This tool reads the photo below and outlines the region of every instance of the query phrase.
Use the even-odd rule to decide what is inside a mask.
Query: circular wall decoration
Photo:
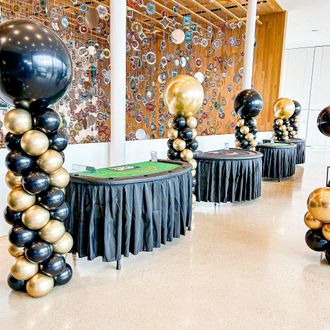
[[[171,35],[172,41],[175,44],[180,44],[184,42],[185,38],[185,34],[183,30],[179,29],[174,29],[176,30],[173,30]]]

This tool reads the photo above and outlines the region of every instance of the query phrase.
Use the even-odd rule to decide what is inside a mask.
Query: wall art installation
[[[49,293],[55,285],[63,285],[70,281],[73,269],[66,262],[65,255],[71,250],[73,243],[71,235],[66,232],[63,222],[69,214],[69,208],[65,201],[65,189],[70,179],[68,172],[63,168],[64,156],[62,152],[67,144],[67,138],[58,129],[60,125],[60,116],[48,106],[56,102],[64,96],[72,79],[72,66],[70,56],[64,44],[58,36],[50,30],[29,20],[10,20],[0,25],[0,97],[8,103],[15,107],[8,111],[3,120],[8,132],[5,138],[5,143],[10,152],[6,155],[6,165],[8,169],[6,176],[6,182],[11,191],[8,196],[8,205],[4,214],[5,220],[12,226],[9,233],[9,252],[15,259],[8,277],[8,284],[13,290],[26,291],[30,296],[40,297]]]

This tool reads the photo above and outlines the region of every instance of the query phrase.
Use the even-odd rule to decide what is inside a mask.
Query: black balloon
[[[306,232],[305,239],[306,244],[313,250],[316,251],[321,252],[327,249],[328,247],[328,241],[323,237],[322,232],[321,230],[311,230],[311,229]]]
[[[297,101],[293,100],[293,101],[295,105],[295,111],[293,115],[294,116],[298,116],[301,112],[302,108],[300,103]]]
[[[54,277],[55,285],[64,285],[68,283],[71,280],[72,276],[72,269],[70,265],[68,264],[66,264],[64,270],[58,275],[57,275]]]
[[[43,109],[38,109],[34,114],[34,118],[36,127],[46,133],[50,133],[55,131],[59,128],[60,124],[60,118],[58,114],[53,110],[49,108],[41,108]]]
[[[10,150],[21,151],[21,144],[20,146],[21,136],[19,135],[15,135],[10,132],[8,132],[5,137],[4,142],[6,148]]]
[[[195,187],[197,183],[197,181],[195,177],[193,177],[192,181],[192,185]]]
[[[72,79],[72,65],[69,53],[59,36],[44,26],[25,19],[18,19],[4,22],[0,26],[0,97],[6,102],[26,109],[44,107],[56,102],[64,95]]]
[[[238,141],[243,141],[245,139],[245,135],[244,135],[240,133],[236,133],[236,135],[235,136]]]
[[[192,150],[192,151],[196,151],[198,148],[198,144],[197,140],[193,139],[191,140],[186,141],[186,148]]]
[[[56,276],[62,273],[66,265],[66,261],[64,257],[60,255],[55,254],[50,258],[41,264],[41,271],[47,275],[52,276]]]
[[[236,96],[234,103],[234,108],[236,113],[242,118],[246,118],[258,116],[261,111],[263,106],[263,101],[261,96],[259,93],[252,89],[246,89],[242,91]]]
[[[330,250],[326,250],[325,252],[325,256],[328,263],[330,264]]]
[[[324,135],[330,137],[330,106],[328,106],[320,112],[317,119],[317,123],[319,131]]]
[[[64,203],[65,196],[62,190],[59,190],[61,189],[55,187],[51,187],[50,189],[46,191],[41,193],[39,196],[39,203],[47,209],[50,210],[54,210],[60,206]]]
[[[259,128],[255,127],[251,129],[250,128],[250,132],[253,134],[257,134],[258,133],[258,129]]]
[[[46,242],[42,241],[36,241],[25,246],[25,254],[26,258],[32,262],[38,263],[43,262],[50,258],[52,254],[53,250],[53,249],[52,245]]]
[[[18,212],[11,209],[7,206],[4,211],[4,217],[6,221],[9,225],[22,225],[21,218],[22,216],[22,212]]]
[[[192,129],[188,128],[186,128],[182,130],[179,130],[179,137],[184,140],[191,140],[193,137],[193,133]]]
[[[173,122],[173,127],[178,130],[186,127],[186,122],[185,117],[181,116],[176,116],[178,117],[174,117]]]
[[[245,149],[249,147],[250,145],[248,141],[244,140],[242,140],[241,142],[240,140],[240,145],[242,149]]]
[[[255,127],[255,122],[253,118],[245,118],[244,123],[244,124],[250,128],[251,127]]]
[[[59,152],[63,151],[67,146],[68,142],[68,139],[65,133],[60,131],[56,132],[55,132],[49,135],[49,139],[50,145],[49,143],[49,148],[55,150]]]
[[[50,181],[48,175],[43,172],[40,171],[36,172],[32,172],[26,176],[22,178],[22,185],[25,190],[29,193],[34,194],[38,194],[48,189],[49,187]]]
[[[65,221],[68,217],[70,214],[70,209],[67,203],[65,201],[64,203],[55,209],[51,211],[50,212],[50,217],[51,219],[55,219],[61,221]]]
[[[19,151],[12,151],[7,154],[5,161],[7,168],[13,172],[17,175],[25,175],[32,171],[35,167],[35,160],[31,157],[24,153]]]
[[[173,144],[174,140],[169,139],[167,142],[167,145],[169,149],[173,149]]]
[[[22,280],[18,280],[11,275],[13,274],[9,274],[7,278],[7,283],[10,288],[15,291],[27,292],[26,291],[26,281]]]
[[[20,247],[24,247],[24,246],[33,242],[37,236],[37,232],[30,229],[29,229],[23,225],[17,225],[19,226],[14,226],[10,229],[9,234],[9,241],[16,246]]]
[[[180,152],[177,151],[173,149],[169,149],[167,153],[168,158],[171,160],[176,160],[180,158]]]

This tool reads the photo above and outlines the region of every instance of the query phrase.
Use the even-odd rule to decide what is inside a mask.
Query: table
[[[262,169],[262,154],[258,152],[239,149],[231,148],[228,150],[223,149],[207,152],[198,152],[196,159],[198,163],[196,175],[197,182],[196,191],[196,195],[197,201],[213,202],[217,203],[236,202],[240,202],[255,199],[261,195]]]
[[[306,148],[305,144],[305,140],[301,139],[289,139],[289,141],[287,142],[295,144],[297,147],[297,151],[296,164],[304,164],[305,162],[305,148]]]
[[[160,161],[156,162],[143,162],[108,168],[99,169],[95,172],[88,171],[71,174],[71,181],[66,191],[66,199],[71,207],[72,212],[65,224],[74,239],[73,253],[78,253],[79,257],[87,257],[90,261],[100,255],[105,262],[117,261],[117,269],[120,269],[120,262],[122,255],[128,257],[129,253],[137,254],[141,251],[151,251],[155,248],[185,234],[186,230],[191,228],[192,206],[192,185],[191,166],[187,163],[171,161]]]
[[[297,148],[295,144],[281,143],[265,143],[257,145],[256,150],[263,154],[263,176],[272,179],[276,179],[279,181],[283,178],[289,177],[295,175],[295,169],[297,153]]]

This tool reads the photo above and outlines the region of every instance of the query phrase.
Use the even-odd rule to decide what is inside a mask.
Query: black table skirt
[[[136,254],[142,251],[151,251],[155,248],[185,234],[186,228],[190,229],[192,214],[192,179],[190,167],[181,173],[164,178],[127,184],[96,183],[88,182],[73,178],[67,188],[66,199],[70,205],[72,212],[66,223],[67,230],[72,234],[74,240],[73,253],[78,253],[80,257],[86,257],[91,260],[99,256],[105,261],[109,262],[115,260],[119,261],[122,255],[128,257],[129,253]]]
[[[297,153],[296,160],[296,164],[304,164],[305,162],[305,151],[306,147],[305,144],[305,140],[301,139],[290,139],[289,142],[295,144],[297,147]]]

